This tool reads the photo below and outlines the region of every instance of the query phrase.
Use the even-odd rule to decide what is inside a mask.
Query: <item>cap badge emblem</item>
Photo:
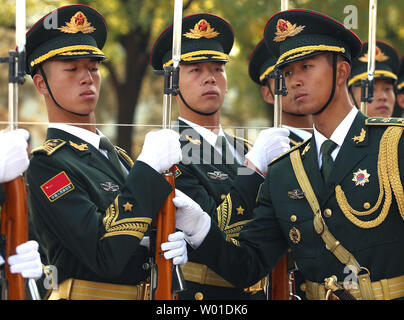
[[[276,30],[276,36],[274,37],[274,41],[276,42],[280,42],[284,41],[287,37],[291,37],[296,35],[300,33],[305,27],[306,26],[298,26],[295,24],[292,25],[292,23],[288,21],[283,19],[279,19],[277,23]]]
[[[217,37],[220,33],[216,32],[205,19],[201,19],[197,24],[195,24],[194,28],[189,30],[189,32],[184,34],[185,37],[192,39],[199,39],[204,37],[205,38],[209,39]]]
[[[383,51],[377,46],[376,45],[376,49],[375,60],[378,62],[383,62],[389,60],[389,57],[383,53]],[[367,63],[368,61],[368,53],[366,52],[363,56],[359,58],[359,61]]]
[[[66,22],[66,25],[59,28],[57,29],[61,31],[61,32],[73,34],[80,32],[84,33],[85,34],[95,32],[96,28],[90,25],[92,24],[88,21],[86,16],[80,11],[79,11],[71,18],[70,22]]]

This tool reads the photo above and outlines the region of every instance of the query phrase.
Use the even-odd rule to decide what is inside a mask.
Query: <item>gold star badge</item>
[[[123,205],[125,213],[127,211],[132,211],[133,206],[134,205],[129,203],[129,202],[127,202]]]
[[[235,209],[237,210],[237,214],[239,215],[243,215],[245,210],[245,209],[241,207],[241,206],[240,204],[239,208]]]
[[[366,169],[364,170],[359,169],[357,172],[353,173],[354,177],[353,177],[352,181],[354,181],[356,186],[360,185],[363,186],[365,185],[365,183],[369,182],[369,178],[370,174],[368,174]]]

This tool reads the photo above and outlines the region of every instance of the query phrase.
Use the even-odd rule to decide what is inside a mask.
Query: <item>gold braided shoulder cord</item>
[[[388,144],[388,154],[391,154],[392,156],[388,158],[389,163],[388,167],[389,171],[389,179],[396,199],[397,205],[399,209],[400,214],[404,221],[404,194],[402,182],[400,176],[399,166],[398,145],[402,135],[404,128],[402,127],[391,127],[391,134],[393,142],[394,143]]]
[[[346,218],[358,227],[367,229],[376,227],[384,221],[389,211],[392,199],[392,189],[393,189],[401,215],[404,220],[404,194],[401,182],[398,163],[398,146],[402,133],[403,127],[388,127],[384,133],[380,143],[378,159],[379,194],[378,199],[374,207],[366,211],[357,211],[350,206],[340,185],[335,188],[337,201]],[[380,214],[375,219],[368,221],[363,221],[354,216],[365,216],[374,213],[380,206],[385,194],[385,200]]]

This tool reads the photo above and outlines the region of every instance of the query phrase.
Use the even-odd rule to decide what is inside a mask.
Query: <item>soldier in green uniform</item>
[[[277,58],[269,52],[263,39],[256,46],[251,54],[249,62],[249,75],[252,80],[260,86],[261,95],[266,103],[273,107],[274,103],[274,95],[275,81],[273,73]],[[312,129],[312,121],[310,115],[300,114],[296,107],[292,104],[290,94],[282,98],[282,126],[288,128],[290,132],[289,138],[291,143],[291,147],[295,146],[301,143],[305,140],[311,137],[311,135],[307,130]]]
[[[376,56],[375,54],[376,65],[374,74],[373,91],[373,100],[371,103],[367,103],[367,115],[371,117],[392,117],[394,106],[396,101],[395,90],[395,86],[400,65],[399,56],[395,48],[389,44],[381,41],[376,41]],[[359,108],[361,101],[361,80],[368,78],[367,68],[368,62],[368,44],[367,42],[363,44],[362,52],[353,61],[351,75],[348,84],[350,94],[355,106]]]
[[[398,75],[398,78],[396,86],[396,105],[395,109],[393,113],[393,117],[403,117],[404,113],[404,57],[403,55],[400,59],[400,67]]]
[[[29,201],[34,224],[50,265],[54,266],[54,283],[59,287],[51,292],[50,299],[146,299],[148,295],[148,284],[149,272],[142,267],[149,257],[148,249],[140,242],[172,188],[160,174],[182,159],[177,133],[171,130],[163,130],[147,133],[141,153],[135,163],[122,149],[116,147],[97,129],[94,112],[98,100],[101,78],[98,64],[106,57],[102,51],[107,35],[107,25],[102,15],[92,8],[82,5],[70,5],[58,9],[42,18],[27,32],[27,69],[38,92],[44,96],[50,121],[46,139],[42,146],[34,149],[26,176],[29,186]],[[162,244],[166,259],[173,258],[173,264],[184,264],[187,259],[185,242],[181,233],[175,233],[169,236],[169,242]],[[50,27],[49,19],[57,22],[57,27]]]
[[[262,96],[265,102],[274,107],[274,96],[275,80],[273,71],[276,65],[277,59],[274,55],[270,53],[263,38],[256,46],[250,56],[249,67],[249,75],[252,80],[259,85]],[[282,126],[288,128],[290,132],[289,138],[291,147],[297,146],[311,137],[311,133],[307,131],[312,129],[312,125],[311,115],[300,114],[298,109],[292,102],[291,95],[282,96]],[[290,292],[291,294],[295,294],[302,299],[306,296],[299,286],[304,282],[303,277],[291,257],[290,252],[287,255],[287,265],[290,281],[293,281],[296,293]]]
[[[288,129],[270,129],[262,131],[253,149],[246,140],[226,134],[220,124],[220,113],[227,89],[227,78],[225,68],[234,39],[231,25],[223,19],[211,14],[201,13],[184,17],[182,23],[182,50],[179,80],[180,93],[177,97],[179,112],[178,126],[183,154],[183,161],[177,166],[176,177],[176,188],[195,200],[214,220],[217,225],[226,235],[227,239],[237,238],[242,227],[252,217],[244,212],[252,212],[259,186],[263,181],[262,175],[244,166],[247,157],[263,173],[271,159],[288,150]],[[244,289],[236,288],[199,261],[190,257],[190,261],[182,268],[187,284],[187,291],[180,294],[180,299],[246,299],[264,297],[263,286],[264,281],[260,281],[255,287]],[[155,70],[161,70],[166,66],[172,64],[172,25],[157,38],[152,50],[151,63]]]
[[[273,268],[281,256],[290,248],[293,258],[306,280],[305,292],[308,299],[324,299],[329,290],[338,294],[345,288],[357,299],[401,299],[404,295],[404,253],[401,249],[404,244],[404,204],[402,180],[404,141],[401,137],[403,129],[403,119],[368,118],[355,108],[349,98],[347,83],[350,71],[350,61],[361,52],[361,41],[354,33],[335,20],[320,13],[302,9],[278,12],[267,22],[264,38],[271,52],[278,56],[277,67],[282,68],[288,91],[301,112],[313,115],[314,131],[312,138],[272,162],[258,196],[258,206],[254,211],[254,219],[243,227],[238,244],[226,242],[222,232],[212,223],[205,231],[206,237],[200,236],[200,243],[194,243],[195,254],[210,267],[235,285],[244,287],[253,283]],[[176,196],[173,201],[178,206],[177,216],[185,214],[199,220],[207,214],[195,204]],[[198,230],[198,226],[183,224],[177,227],[189,235]],[[335,286],[328,281],[324,283],[326,278],[337,282]],[[208,248],[215,245],[215,256]]]
[[[24,128],[11,131],[0,131],[0,205],[2,205],[6,199],[6,195],[1,185],[2,184],[13,180],[24,173],[28,167],[29,161],[27,151],[27,140],[29,137],[29,133]],[[16,254],[8,257],[7,262],[10,264],[10,273],[19,273],[25,278],[39,279],[42,274],[42,265],[39,252],[38,251],[39,247],[37,241],[31,240],[20,245],[15,248]],[[0,267],[4,264],[5,260],[1,253],[4,248],[0,248]]]

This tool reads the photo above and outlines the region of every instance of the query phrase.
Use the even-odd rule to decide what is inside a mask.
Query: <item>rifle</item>
[[[368,74],[368,79],[361,79],[361,101],[360,108],[361,112],[367,115],[367,103],[371,103],[373,100],[373,90],[374,76],[376,59],[376,32],[377,10],[377,0],[369,0],[369,24],[368,47],[368,64],[367,68]]]
[[[163,177],[171,184],[173,190],[167,198],[153,223],[152,233],[150,238],[151,244],[151,252],[155,252],[154,258],[151,262],[151,293],[150,298],[157,300],[171,300],[176,299],[177,293],[183,291],[185,286],[181,270],[178,266],[173,267],[172,260],[166,260],[161,249],[161,244],[168,241],[168,235],[175,232],[176,228],[176,209],[172,201],[175,196],[175,165],[171,169],[163,173]],[[173,40],[173,66],[166,66],[163,71],[164,77],[163,123],[163,128],[170,128],[171,124],[171,102],[172,96],[179,94],[179,65],[181,56],[182,18],[183,0],[175,0],[174,7]]]
[[[2,245],[4,249],[5,261],[11,255],[15,254],[16,246],[28,241],[28,214],[26,198],[26,186],[24,178],[21,175],[14,180],[3,184],[3,187],[6,194],[6,200],[2,207],[1,214],[1,225]],[[8,98],[9,122],[8,130],[13,130],[17,128],[18,116],[18,84],[23,84],[25,81],[25,34],[26,30],[25,19],[25,0],[16,0],[16,39],[17,49],[14,51],[9,51],[9,56],[0,58],[0,63],[9,63],[9,94]],[[25,279],[19,274],[11,274],[7,261],[5,264],[5,273],[3,269],[1,277],[5,276],[2,280],[3,285],[2,292],[2,299],[17,300],[25,300]]]
[[[288,260],[288,254],[285,254],[280,260],[275,267],[272,272],[272,285],[271,300],[289,300],[291,292],[290,291],[289,276],[287,258]],[[276,66],[273,72],[273,76],[275,79],[274,104],[274,127],[278,128],[282,127],[282,97],[287,95],[287,88],[286,90],[283,74],[281,70]],[[281,0],[281,11],[288,10],[288,0]]]

